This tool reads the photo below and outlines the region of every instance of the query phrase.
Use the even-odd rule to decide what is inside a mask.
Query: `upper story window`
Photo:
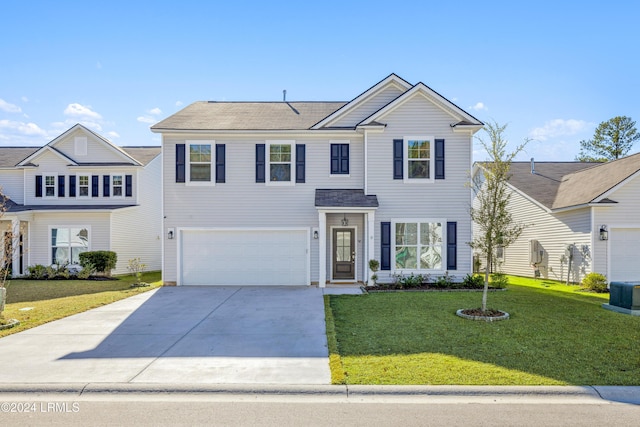
[[[444,250],[443,227],[444,222],[440,221],[418,220],[409,220],[403,221],[401,220],[394,223],[394,236],[395,270],[441,270],[443,267],[443,254]]]
[[[213,183],[212,178],[213,159],[212,150],[212,144],[204,141],[195,141],[188,143],[188,153],[187,182],[196,184],[199,183],[204,183],[208,184]]]
[[[89,176],[87,175],[81,175],[79,176],[78,177],[78,196],[81,197],[89,197]]]
[[[349,175],[349,145],[348,141],[331,141],[330,148],[330,175]]]
[[[433,180],[434,141],[432,137],[404,137],[404,166],[405,174],[404,179],[407,181],[417,181],[428,182]]]
[[[123,195],[123,176],[121,175],[113,175],[112,178],[112,193],[113,197],[122,197]]]
[[[56,178],[58,178],[54,175],[45,175],[44,178],[44,193],[45,197],[55,197],[56,195]]]
[[[293,184],[292,176],[293,166],[295,163],[295,154],[293,150],[293,141],[272,141],[268,143],[268,150],[267,157],[268,161],[269,181],[271,183]]]

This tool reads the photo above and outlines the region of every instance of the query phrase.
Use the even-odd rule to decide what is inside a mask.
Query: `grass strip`
[[[329,364],[331,372],[331,380],[332,384],[346,384],[346,379],[344,370],[338,348],[338,343],[336,337],[334,318],[329,299],[329,295],[324,295],[325,319],[327,340],[329,355]]]

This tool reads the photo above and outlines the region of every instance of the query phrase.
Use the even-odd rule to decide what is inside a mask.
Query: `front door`
[[[355,252],[354,229],[336,228],[333,231],[333,280],[351,280],[355,279]]]

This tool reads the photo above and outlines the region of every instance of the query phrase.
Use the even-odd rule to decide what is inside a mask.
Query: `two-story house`
[[[149,270],[159,270],[161,266],[161,170],[160,147],[119,147],[78,123],[43,147],[0,147],[0,186],[5,198],[5,211],[0,220],[0,229],[4,234],[5,259],[9,262],[14,276],[24,275],[30,265],[78,264],[80,252],[95,250],[110,250],[117,253],[118,261],[114,274],[127,273],[128,260],[139,257]]]
[[[472,253],[466,242],[470,241],[472,228],[468,212],[472,195],[466,184],[472,161],[472,137],[484,124],[421,82],[414,85],[393,74],[348,102],[196,102],[153,126],[151,131],[162,134],[164,243],[162,271],[165,284],[192,285],[297,285],[368,282],[371,274],[367,264],[372,258],[380,261],[379,281],[391,281],[393,274],[421,273],[436,276],[448,272],[459,280],[472,270]]]

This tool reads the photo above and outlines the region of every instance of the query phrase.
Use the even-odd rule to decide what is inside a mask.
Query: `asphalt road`
[[[35,402],[34,412],[5,412],[0,414],[0,421],[3,426],[89,426],[133,425],[138,426],[297,426],[472,426],[476,427],[485,426],[637,426],[640,418],[640,406],[617,403],[603,403],[583,402],[555,404],[551,402],[531,402],[515,404],[487,403],[472,403],[462,400],[458,403],[436,403],[364,402],[280,401],[269,402],[227,401],[209,402],[198,400],[181,399],[177,401],[140,399],[95,401],[49,401],[45,398],[31,402],[23,401],[24,406]]]

